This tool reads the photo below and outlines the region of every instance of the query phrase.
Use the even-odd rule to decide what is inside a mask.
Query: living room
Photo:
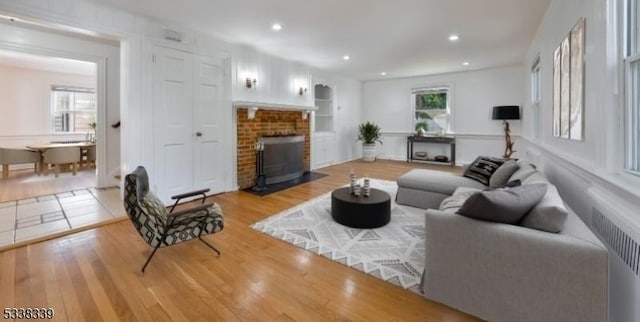
[[[445,4],[434,1],[410,1],[406,3],[330,2],[316,12],[297,3],[250,2],[250,10],[226,3],[206,4],[206,11],[192,3],[158,5],[150,2],[51,0],[47,1],[4,1],[0,3],[0,47],[32,52],[38,48],[69,56],[78,48],[69,39],[107,39],[120,44],[119,57],[108,57],[106,67],[118,70],[118,93],[107,100],[113,113],[98,119],[99,138],[120,151],[120,162],[110,163],[103,176],[111,178],[116,170],[124,177],[141,164],[148,170],[151,189],[168,205],[171,195],[206,184],[226,215],[227,228],[209,239],[224,254],[217,259],[195,242],[159,251],[146,274],[139,276],[138,265],[151,251],[127,221],[4,252],[1,285],[12,285],[0,302],[23,307],[56,307],[56,314],[90,320],[93,312],[106,320],[122,306],[132,319],[154,316],[151,309],[134,313],[136,305],[161,308],[166,320],[211,315],[210,305],[216,307],[218,319],[294,318],[371,320],[376,318],[465,320],[469,317],[393,285],[376,281],[366,275],[256,232],[247,226],[348,184],[351,168],[360,176],[393,181],[413,168],[452,170],[448,167],[406,163],[407,136],[415,134],[413,93],[416,89],[447,88],[450,112],[440,127],[456,138],[456,166],[472,162],[479,155],[501,156],[505,151],[503,124],[491,118],[493,106],[520,106],[520,120],[510,120],[516,158],[532,162],[557,187],[566,205],[587,225],[609,250],[608,316],[611,321],[640,320],[638,267],[640,231],[637,162],[633,123],[627,115],[627,92],[631,92],[623,58],[634,61],[638,52],[626,53],[625,7],[637,8],[637,1],[499,1],[481,5],[473,1],[457,1]],[[262,200],[243,196],[239,189],[239,121],[258,122],[268,111],[288,111],[309,123],[309,169],[329,176]],[[583,135],[578,141],[554,136],[554,52],[582,17],[585,21]],[[191,87],[181,93],[214,88],[216,101],[218,114],[200,116],[197,106],[178,112],[167,109],[166,102],[178,89],[161,85],[178,81]],[[369,121],[381,126],[383,144],[377,146],[377,162],[362,163],[362,143],[356,141],[359,124]],[[47,299],[19,289],[46,279],[48,270],[65,270],[62,280],[77,287],[50,286],[51,292],[73,300]],[[325,113],[318,110],[313,88],[320,83],[336,89],[327,131],[314,131]],[[623,247],[591,225],[596,214],[607,219],[616,235],[624,240]],[[404,45],[401,34],[423,27],[427,41],[423,45],[414,37],[402,53],[388,49]],[[208,293],[232,298],[217,306],[196,297]],[[278,276],[283,271],[300,290],[290,294],[287,277],[268,282],[264,278]],[[532,97],[532,73],[538,70],[540,99]],[[428,155],[451,154],[443,145],[426,146]],[[190,72],[176,76],[168,66],[178,61]],[[50,253],[46,268],[38,267],[36,257]],[[197,70],[211,72],[214,78],[190,78]],[[120,121],[122,125],[115,140],[110,125]],[[98,62],[107,54],[94,51],[87,55]],[[205,139],[192,140],[197,128],[213,130],[201,132]],[[171,136],[178,124],[188,137]],[[227,284],[215,276],[217,269],[233,283]],[[422,15],[428,15],[434,25],[422,25]],[[198,288],[199,275],[212,279]],[[108,147],[97,158],[111,158]],[[238,308],[258,306],[243,315]],[[233,259],[231,264],[220,264],[226,255]],[[13,264],[26,264],[27,270],[14,269]],[[251,273],[253,264],[265,271]],[[118,283],[100,280],[108,275]],[[136,294],[124,301],[120,294]],[[163,273],[175,276],[164,282]],[[286,127],[275,132],[294,132]],[[299,310],[286,303],[294,300]],[[124,250],[130,259],[117,255]],[[239,277],[230,277],[237,267]],[[192,306],[190,313],[181,306]]]

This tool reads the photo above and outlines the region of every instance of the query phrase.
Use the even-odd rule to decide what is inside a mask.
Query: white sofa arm
[[[426,214],[426,261],[423,279],[423,290],[425,297],[440,302],[490,321],[608,321],[608,257],[606,248],[602,244],[598,244],[567,235],[549,233],[512,225],[484,222],[457,215],[429,209]]]

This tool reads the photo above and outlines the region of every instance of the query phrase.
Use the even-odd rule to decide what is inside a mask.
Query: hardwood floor
[[[0,302],[6,307],[50,307],[55,309],[55,320],[83,321],[269,321],[341,321],[346,320],[371,321],[477,321],[472,317],[325,258],[252,230],[249,225],[347,183],[350,169],[354,169],[358,176],[367,175],[374,178],[393,180],[413,167],[428,168],[422,165],[380,160],[374,163],[352,162],[318,170],[330,176],[264,197],[259,197],[243,192],[226,193],[209,198],[220,204],[225,214],[225,228],[222,232],[205,238],[223,252],[221,257],[216,257],[212,251],[197,240],[158,250],[144,276],[139,271],[151,249],[139,236],[128,220],[44,242],[6,251],[0,254]],[[442,166],[445,171],[460,171]]]

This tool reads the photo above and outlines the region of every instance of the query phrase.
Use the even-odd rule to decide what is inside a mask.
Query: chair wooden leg
[[[39,174],[38,167],[38,163],[36,163],[38,162],[34,163],[34,172],[35,174]]]
[[[7,164],[3,164],[2,167],[2,177],[4,178],[8,178],[9,172],[8,174],[9,170],[9,165]]]
[[[78,165],[77,161],[76,163],[71,164],[72,170],[73,168],[72,172],[74,176],[76,175],[78,166]]]
[[[59,177],[60,169],[62,165],[60,164],[55,164],[54,167],[55,169],[54,170],[55,178],[58,178]]]

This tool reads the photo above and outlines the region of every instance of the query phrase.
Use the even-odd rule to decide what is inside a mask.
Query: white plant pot
[[[370,162],[371,162],[375,161],[376,155],[376,145],[375,143],[369,144],[363,143],[363,161]]]

